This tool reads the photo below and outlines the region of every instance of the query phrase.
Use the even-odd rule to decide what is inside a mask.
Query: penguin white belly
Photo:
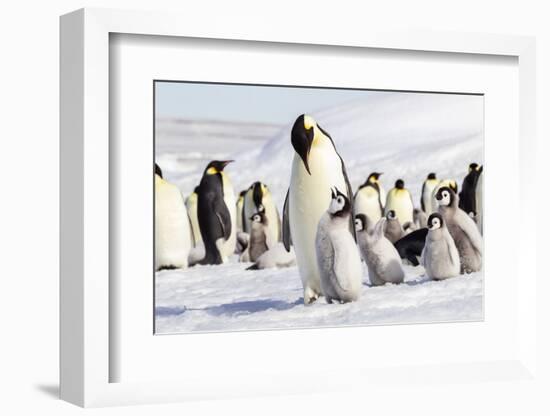
[[[193,200],[190,199],[186,205],[189,218],[193,235],[193,246],[197,246],[198,243],[202,241],[202,236],[200,231],[200,227],[198,222],[197,203],[197,198],[195,195]]]
[[[279,216],[277,210],[270,193],[266,193],[262,199],[262,203],[265,209],[265,214],[268,220],[268,227],[267,232],[269,233],[268,240],[268,245],[270,249],[278,241],[280,236],[280,221]]]
[[[368,186],[359,190],[354,201],[354,211],[355,215],[360,214],[364,214],[368,217],[371,222],[371,224],[375,224],[381,217],[380,196],[373,187]]]
[[[191,239],[189,222],[183,198],[178,188],[166,182],[159,178],[156,178],[155,185],[155,258],[156,268],[170,266],[168,267],[185,268],[188,266],[187,259],[191,246]]]
[[[422,196],[422,200],[424,205],[426,215],[428,216],[432,214],[433,212],[437,212],[437,204],[433,195],[434,190],[437,185],[434,180],[434,183],[426,182],[423,192]]]
[[[409,222],[413,222],[413,213],[414,207],[408,191],[404,190],[398,190],[392,194],[385,208],[386,213],[391,210],[394,210],[399,221],[403,225]]]
[[[320,219],[327,209],[331,200],[331,187],[337,187],[342,193],[347,193],[346,182],[342,172],[342,162],[332,146],[328,149],[328,144],[312,146],[308,160],[311,176],[306,170],[300,157],[295,155],[293,160],[291,180],[289,192],[289,223],[299,271],[304,289],[304,301],[321,293],[320,284],[320,276],[317,262],[315,242],[318,224]]]
[[[237,231],[236,222],[236,204],[234,192],[231,182],[228,178],[226,174],[222,171],[222,176],[224,197],[224,201],[230,213],[231,221],[231,233],[229,239],[222,244],[219,244],[220,253],[224,262],[226,262],[228,257],[234,253],[236,244],[236,235]]]
[[[475,192],[476,202],[476,207],[477,225],[480,232],[483,236],[483,173],[480,174]]]

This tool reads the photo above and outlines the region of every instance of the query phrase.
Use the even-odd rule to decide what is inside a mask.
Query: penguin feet
[[[305,305],[309,305],[313,303],[319,298],[320,294],[316,293],[312,290],[310,289],[306,289],[304,295],[304,303]]]

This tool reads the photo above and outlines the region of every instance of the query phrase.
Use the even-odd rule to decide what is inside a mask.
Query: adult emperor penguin
[[[251,227],[251,218],[256,212],[263,211],[269,224],[267,231],[271,240],[278,241],[281,239],[280,224],[281,224],[279,212],[277,209],[270,191],[267,185],[258,181],[253,183],[245,193],[243,207],[243,231],[250,233]]]
[[[433,205],[432,203],[433,191],[437,185],[438,185],[439,181],[436,177],[436,173],[429,173],[426,179],[423,184],[422,188],[421,197],[421,207],[423,212],[428,216],[433,212]]]
[[[199,187],[197,186],[191,194],[187,198],[185,202],[189,219],[191,225],[191,229],[193,242],[193,246],[196,247],[202,240],[202,238],[198,221],[198,217],[197,213],[198,207],[198,197]]]
[[[321,294],[320,274],[317,259],[315,244],[318,223],[331,202],[331,190],[335,187],[341,190],[348,199],[352,199],[352,192],[343,160],[338,153],[330,135],[319,126],[313,118],[307,115],[301,115],[296,119],[291,132],[291,142],[295,152],[292,164],[290,184],[285,200],[283,218],[283,242],[287,251],[290,250],[291,241],[294,246],[298,267],[304,290],[304,303],[309,304],[315,301]],[[350,232],[354,234],[353,221],[350,215]]]
[[[180,268],[186,268],[188,264],[187,260],[191,245],[190,225],[182,194],[176,186],[163,179],[162,172],[159,167],[155,164],[155,266],[156,270]]]
[[[469,273],[481,270],[482,264],[482,237],[473,219],[464,211],[458,207],[458,196],[453,190],[448,187],[441,187],[436,194],[436,199],[439,204],[439,211],[454,241],[459,253],[461,267],[460,269],[461,273]]]
[[[432,213],[428,219],[428,233],[425,240],[425,244],[421,258],[421,262],[425,269],[427,276],[434,280],[441,280],[456,276],[460,274],[460,261],[459,254],[454,241],[445,224],[445,221],[440,213]]]
[[[232,185],[224,169],[231,161],[212,161],[206,167],[199,186],[198,205],[198,221],[205,248],[205,256],[199,264],[220,264],[226,261],[229,255],[234,253],[236,241],[236,204]]]
[[[404,273],[399,253],[392,243],[384,236],[384,229],[386,218],[381,218],[372,230],[368,230],[367,225],[367,217],[363,214],[358,214],[355,218],[355,223],[357,235],[357,240],[362,256],[366,263],[368,268],[369,280],[373,286],[383,285],[386,283],[402,283],[404,279]]]
[[[479,178],[483,169],[483,166],[481,166],[476,163],[472,163],[469,167],[469,171],[463,180],[461,190],[459,194],[459,207],[471,216],[476,217],[478,213],[476,207],[477,204],[476,199],[476,191],[478,184]]]
[[[476,222],[481,234],[483,235],[483,178],[483,172],[481,169],[477,183],[476,190]]]
[[[411,193],[405,187],[404,181],[402,179],[398,179],[395,183],[395,187],[388,192],[385,208],[385,214],[387,215],[389,211],[393,210],[402,225],[408,222],[413,222],[413,211],[414,207]]]
[[[315,241],[322,293],[329,304],[334,300],[343,303],[355,301],[360,297],[362,282],[362,268],[360,256],[353,236],[349,231],[349,220],[352,215],[352,208],[350,199],[336,188],[332,192],[332,197],[329,207],[319,222]]]
[[[362,214],[367,215],[374,224],[383,216],[384,207],[386,195],[381,183],[380,183],[379,178],[383,173],[373,172],[368,177],[364,184],[361,185],[354,196],[354,215]]]
[[[244,198],[247,191],[248,190],[244,190],[239,193],[236,204],[236,213],[237,231],[244,231],[243,224],[243,216]]]

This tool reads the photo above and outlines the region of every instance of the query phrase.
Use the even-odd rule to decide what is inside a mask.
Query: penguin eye
[[[445,198],[449,197],[449,193],[445,191],[443,194],[443,195]]]
[[[338,196],[337,200],[338,204],[343,204],[344,202],[343,198],[342,196]]]

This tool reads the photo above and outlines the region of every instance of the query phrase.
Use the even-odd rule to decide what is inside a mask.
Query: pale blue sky
[[[299,115],[303,113],[313,113],[317,111],[350,101],[365,100],[378,92],[359,90],[280,87],[244,85],[216,84],[201,84],[177,82],[156,82],[156,116],[161,117],[170,117],[187,119],[261,122],[283,124],[291,123]]]

